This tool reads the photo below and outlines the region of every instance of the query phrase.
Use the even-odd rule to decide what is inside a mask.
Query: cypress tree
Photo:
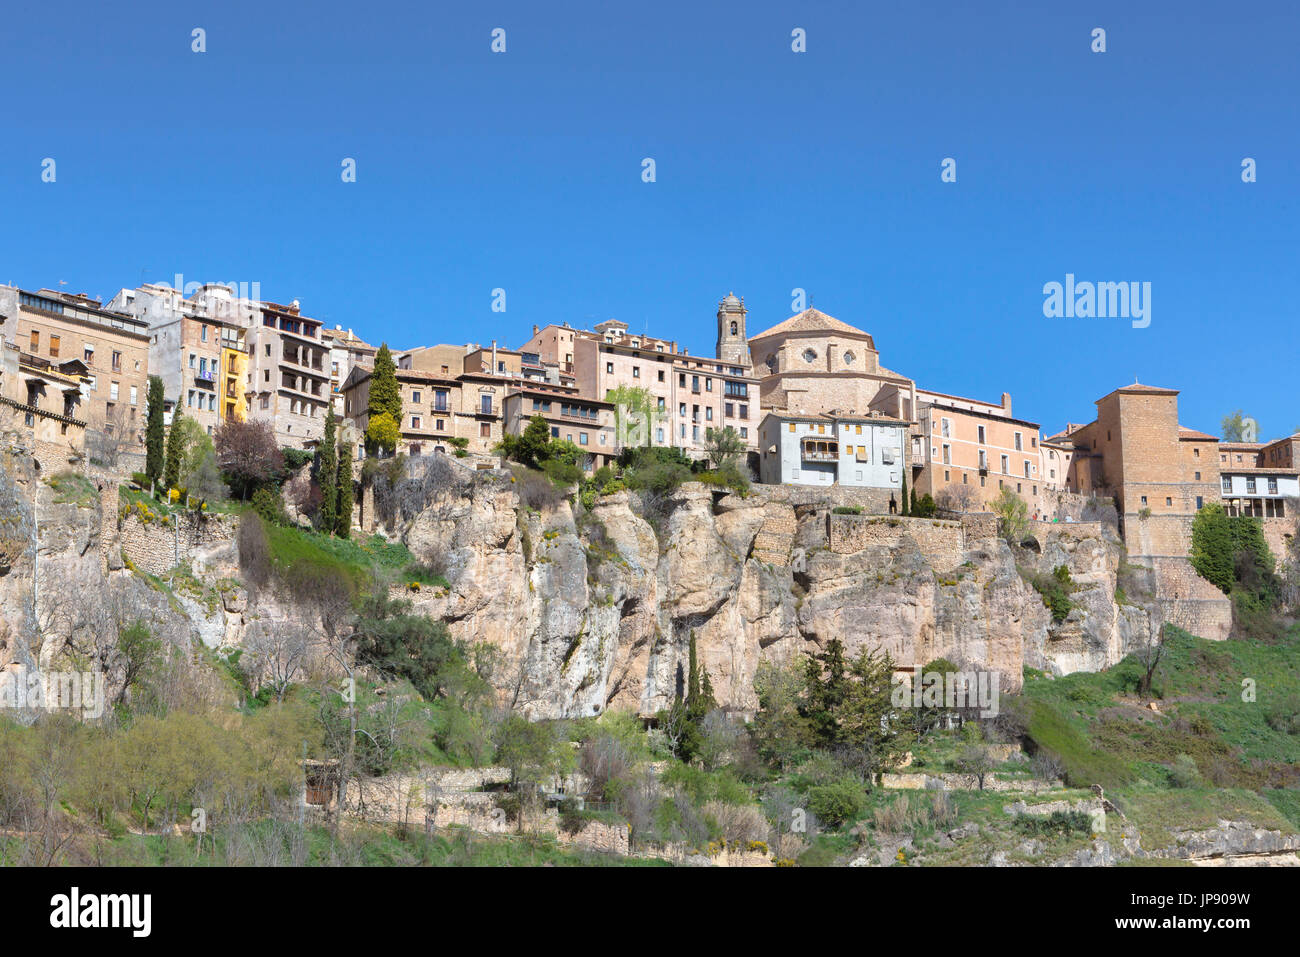
[[[146,431],[146,462],[145,473],[151,482],[157,482],[163,475],[165,463],[164,388],[161,378],[157,376],[150,376],[148,381]]]
[[[370,382],[368,414],[371,419],[386,413],[400,426],[402,414],[402,406],[400,388],[396,376],[396,365],[388,346],[384,342],[377,352]]]
[[[339,537],[347,539],[350,535],[353,502],[352,453],[351,443],[345,440],[347,436],[340,435],[338,462],[338,502],[336,520],[336,531]]]
[[[900,507],[901,516],[908,516],[910,513],[908,501],[908,488],[906,474],[906,467],[905,465],[902,474],[902,501]]]
[[[321,530],[329,535],[333,533],[337,523],[337,512],[338,464],[336,446],[336,423],[332,401],[328,408],[324,429],[324,434],[319,447],[318,482],[322,496],[320,523]]]
[[[910,508],[909,514],[914,515],[918,515],[918,502],[914,486],[911,491]]]
[[[172,423],[167,435],[164,477],[164,485],[169,489],[179,487],[181,463],[183,452],[181,445],[182,432],[180,427],[183,416],[179,404],[174,413]]]

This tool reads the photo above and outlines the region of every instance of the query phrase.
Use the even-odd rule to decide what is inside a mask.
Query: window
[[[1203,496],[1196,496],[1196,509],[1198,510],[1202,509],[1203,505]]]
[[[208,328],[205,324],[201,326],[201,342],[208,342]]]
[[[486,438],[490,437],[490,423],[483,422],[485,423],[480,423],[480,429],[479,433],[480,437]],[[558,430],[553,429],[553,435],[558,435]]]
[[[113,380],[110,384],[110,400],[117,401],[119,394],[119,382]]]
[[[422,426],[422,420],[420,416],[411,416],[411,425],[412,429],[420,429]]]
[[[435,419],[435,431],[445,431],[445,419]]]
[[[796,425],[793,421],[788,424],[788,431],[793,434],[796,430]]]
[[[802,354],[805,361],[809,363],[815,362],[817,358],[817,352],[811,348],[806,348]]]
[[[661,369],[657,373],[657,381],[661,382],[665,382],[665,371]]]
[[[1229,476],[1222,476],[1222,491],[1226,493],[1232,493],[1232,478]]]
[[[39,331],[33,329],[30,333],[30,348],[33,354],[39,350],[39,340],[40,336]]]
[[[1167,496],[1166,501],[1166,505],[1168,506],[1172,506],[1172,498]]]
[[[135,385],[130,385],[130,405],[135,406],[137,405],[138,395],[138,387]]]
[[[1024,466],[1024,476],[1026,479],[1031,478],[1031,465],[1029,461],[1025,459]]]
[[[724,403],[724,415],[727,417],[732,417],[734,414],[734,404],[729,402]]]
[[[612,374],[614,370],[612,362],[606,362],[606,374]]]
[[[579,444],[583,446],[588,445],[588,433],[582,431],[579,435]]]
[[[947,444],[943,444],[942,448],[943,464],[947,465],[951,465],[951,446]]]
[[[1246,487],[1247,493],[1255,494],[1257,490],[1256,479],[1252,476],[1248,476],[1246,480]]]
[[[747,427],[741,427],[739,430],[741,439],[742,438],[748,439],[748,431]]]
[[[1022,433],[1018,431],[1014,433],[1014,449],[1017,451],[1023,451],[1022,442]]]
[[[745,404],[741,404],[739,408],[739,414],[741,418],[748,418],[748,406]]]
[[[1201,481],[1201,472],[1197,470],[1194,474],[1194,476],[1196,481]]]
[[[712,378],[705,378],[705,391],[712,392]]]
[[[1001,455],[1001,472],[1004,474],[1009,474],[1009,457],[1006,455]]]
[[[632,371],[633,373],[633,378],[640,378],[640,366],[634,366]]]
[[[941,435],[946,438],[951,437],[951,420],[945,417],[941,419],[942,425]]]
[[[1267,479],[1268,493],[1274,495],[1278,493],[1278,479],[1271,477]]]
[[[415,404],[419,404],[422,399],[422,392],[419,390],[412,390],[412,402]]]
[[[49,340],[50,356],[56,359],[59,355],[61,340],[60,336],[55,335],[51,335]]]
[[[93,364],[94,356],[94,346],[88,342],[84,344],[83,359],[87,366]]]
[[[1140,500],[1142,505],[1145,506],[1147,505],[1147,496],[1143,496],[1142,495]]]
[[[482,414],[492,414],[492,394],[484,394],[480,396],[480,410]]]
[[[988,465],[987,460],[987,452],[984,450],[979,450],[978,456],[979,468],[981,470],[987,470]]]

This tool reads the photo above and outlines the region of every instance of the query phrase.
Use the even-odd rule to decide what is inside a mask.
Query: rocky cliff
[[[721,704],[746,713],[757,706],[752,682],[761,660],[790,660],[840,637],[850,656],[865,648],[886,648],[900,667],[943,657],[965,668],[999,671],[1003,691],[1019,688],[1024,665],[1058,673],[1105,668],[1150,638],[1149,615],[1141,608],[1115,600],[1124,548],[1109,528],[1038,529],[1033,548],[1014,550],[988,533],[987,524],[833,514],[829,503],[805,497],[797,502],[759,485],[746,497],[691,482],[653,502],[626,490],[583,504],[553,494],[538,502],[506,473],[450,468],[389,524],[388,534],[403,540],[417,558],[441,568],[450,586],[411,593],[417,610],[446,621],[455,637],[499,649],[496,685],[513,707],[535,718],[589,715],[614,707],[649,714],[668,704],[684,685],[691,635]],[[116,491],[107,485],[98,502],[59,503],[40,480],[9,485],[12,553],[0,570],[0,662],[46,663],[60,650],[47,640],[52,633],[78,629],[84,647],[98,647],[117,629],[106,618],[118,613],[144,619],[176,646],[236,647],[262,632],[301,627],[304,610],[242,587],[232,529],[211,525],[187,541],[173,529],[140,527],[135,517],[116,515]],[[1072,573],[1071,611],[1058,624],[1026,578],[1064,566]],[[180,554],[190,573],[163,590],[149,577]],[[32,596],[33,554],[41,569],[37,588],[59,588],[58,601]],[[18,543],[35,531],[35,547]]]
[[[565,500],[532,509],[522,504],[514,483],[501,473],[478,473],[434,490],[424,506],[394,528],[416,556],[443,566],[451,588],[417,596],[418,608],[447,622],[458,639],[495,645],[505,660],[498,684],[520,710],[536,718],[594,714],[611,707],[651,713],[669,703],[683,683],[691,633],[720,703],[743,712],[757,707],[752,681],[760,661],[788,659],[840,637],[851,656],[864,648],[886,648],[900,665],[924,664],[941,656],[969,668],[1000,671],[1003,691],[1019,688],[1024,665],[1060,673],[1105,667],[1149,639],[1149,617],[1141,607],[1116,603],[1116,583],[1124,548],[1109,529],[1040,532],[1035,548],[1013,551],[1004,543],[951,522],[831,514],[828,505],[775,502],[759,487],[746,497],[689,482],[665,500],[648,503],[630,491],[597,498],[588,509]],[[1073,609],[1057,624],[1025,577],[1064,565],[1071,571]],[[880,527],[865,535],[841,534],[839,523],[870,523]]]

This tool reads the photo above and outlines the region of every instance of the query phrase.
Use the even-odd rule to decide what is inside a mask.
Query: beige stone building
[[[1013,417],[1011,396],[1004,392],[998,404],[917,388],[918,416],[910,438],[913,488],[918,496],[929,494],[938,502],[962,502],[970,510],[982,510],[1008,488],[1026,502],[1032,517],[1042,513],[1042,479],[1039,423]]]
[[[749,347],[760,382],[762,408],[800,414],[868,415],[873,412],[909,421],[915,420],[917,405],[915,382],[882,366],[872,335],[815,309],[810,308],[750,338]]]
[[[260,320],[248,330],[250,418],[270,420],[279,445],[303,449],[322,437],[328,405],[332,402],[330,347],[322,338],[320,321],[303,316],[296,300],[287,306],[268,302],[260,303]]]
[[[28,449],[41,469],[53,474],[70,469],[80,469],[85,461],[86,422],[79,417],[83,399],[84,369],[75,369],[75,362],[60,369],[45,360],[23,355],[18,344],[10,341],[0,331],[0,436]]]
[[[146,324],[132,316],[105,309],[98,300],[82,295],[72,295],[46,289],[33,292],[7,287],[8,308],[16,308],[16,343],[28,360],[29,368],[44,364],[50,370],[76,377],[85,374],[81,382],[82,397],[74,418],[85,423],[87,431],[107,437],[100,445],[110,444],[128,453],[142,452],[142,437],[146,413],[150,341]]]
[[[1191,526],[1196,513],[1204,504],[1220,500],[1220,454],[1218,438],[1178,424],[1177,390],[1135,384],[1120,388],[1096,401],[1097,419],[1051,439],[1068,439],[1072,447],[1068,484],[1075,492],[1115,497],[1129,554],[1135,558],[1186,557],[1190,548]]]
[[[330,391],[336,414],[342,417],[344,410],[342,387],[354,367],[359,366],[372,367],[377,349],[354,334],[352,329],[345,329],[337,324],[333,329],[321,328],[321,340],[329,348]]]
[[[517,385],[504,399],[504,430],[511,434],[521,434],[534,416],[542,416],[548,424],[553,438],[572,442],[588,454],[586,461],[581,463],[586,471],[609,464],[617,457],[614,404],[581,396],[576,387],[540,382]]]

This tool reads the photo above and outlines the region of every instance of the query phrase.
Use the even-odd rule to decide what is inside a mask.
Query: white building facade
[[[846,487],[888,490],[902,497],[904,458],[909,423],[903,420],[873,416],[806,415],[770,412],[760,423],[760,478],[763,483],[825,487],[837,485]]]

